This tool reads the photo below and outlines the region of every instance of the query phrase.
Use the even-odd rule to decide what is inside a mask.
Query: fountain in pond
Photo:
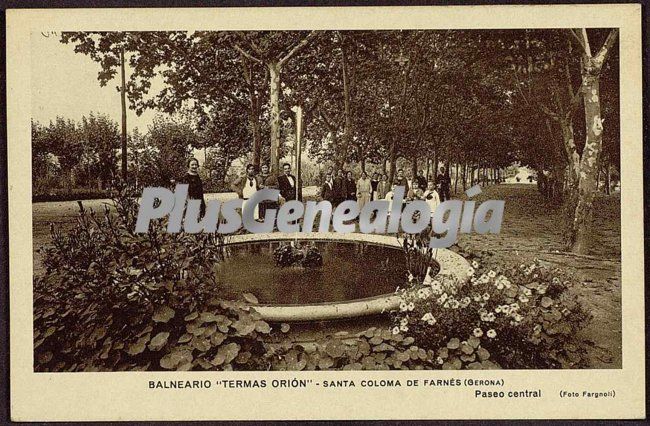
[[[301,243],[296,241],[286,244],[280,245],[273,253],[276,266],[283,267],[292,267],[315,268],[323,266],[323,257],[319,249],[312,243]]]

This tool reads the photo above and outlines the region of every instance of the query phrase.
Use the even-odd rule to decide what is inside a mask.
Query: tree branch
[[[320,115],[328,129],[333,132],[337,130],[338,126],[334,124],[334,120],[331,119],[325,112],[322,108],[320,104],[318,104],[317,108]]]
[[[568,31],[574,38],[578,43],[581,49],[584,54],[587,54],[587,52],[586,48],[581,39],[575,31],[574,29],[569,29]]]
[[[601,64],[604,62],[617,38],[618,34],[618,30],[619,29],[615,28],[610,31],[604,44],[599,51],[596,56],[596,60]]]
[[[234,47],[234,48],[244,56],[250,60],[251,60],[260,64],[263,64],[263,61],[253,56],[249,53],[242,49],[239,45],[235,44]]]
[[[292,57],[305,47],[310,41],[318,35],[318,31],[311,31],[308,35],[295,46],[283,57],[278,61],[278,66],[281,67]]]
[[[550,110],[547,106],[540,102],[539,104],[542,111],[554,120],[559,122],[559,118],[558,114]]]
[[[579,35],[581,36],[582,40],[582,45],[584,50],[587,57],[591,58],[592,56],[589,42],[588,37],[586,30],[586,28],[582,28]]]

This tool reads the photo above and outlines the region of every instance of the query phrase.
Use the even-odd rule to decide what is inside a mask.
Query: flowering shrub
[[[467,273],[470,282],[461,286],[450,276],[440,276],[432,278],[430,274],[421,283],[414,280],[420,288],[414,297],[407,289],[401,292],[403,299],[395,319],[393,333],[409,333],[422,348],[434,350],[437,354],[436,362],[442,369],[517,368],[575,368],[584,365],[584,349],[574,336],[588,319],[588,315],[574,298],[567,295],[566,290],[570,282],[560,275],[558,270],[549,270],[536,261],[532,263],[506,267],[500,266],[490,269],[482,267],[477,261],[473,261]]]
[[[46,273],[34,281],[34,355],[36,371],[61,371],[230,369],[265,369],[270,366],[264,357],[263,338],[271,333],[271,328],[248,304],[257,302],[253,295],[245,295],[248,303],[218,300],[213,297],[215,282],[213,267],[223,257],[221,236],[213,234],[169,234],[162,231],[165,225],[162,221],[152,223],[148,234],[132,234],[137,211],[135,198],[122,191],[115,200],[116,215],[107,209],[102,215],[81,208],[76,225],[66,236],[52,227],[53,246],[45,250],[44,262]]]

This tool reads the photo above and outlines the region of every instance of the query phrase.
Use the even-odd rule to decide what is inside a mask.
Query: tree
[[[240,32],[236,34],[242,39],[239,43],[235,42],[234,46],[243,56],[266,67],[269,74],[270,112],[270,163],[272,173],[278,173],[280,157],[280,130],[281,126],[280,109],[281,75],[282,69],[288,61],[308,45],[308,43],[318,35],[317,31],[312,31],[305,35],[299,32]]]
[[[587,251],[593,211],[593,203],[597,187],[597,178],[600,156],[602,150],[603,122],[601,115],[600,88],[600,77],[603,66],[616,42],[618,30],[612,28],[600,49],[593,56],[587,31],[584,27],[580,30],[570,30],[571,34],[575,37],[581,49],[581,85],[577,92],[582,94],[584,109],[586,132],[585,145],[580,156],[572,155],[571,169],[577,180],[577,198],[573,222],[568,243],[573,252],[583,253]],[[568,150],[574,153],[576,149],[571,140],[565,140]]]
[[[120,69],[120,84],[117,88],[121,99],[121,129],[122,177],[123,181],[127,182],[127,124],[126,101],[127,96],[125,70],[125,51],[133,51],[139,40],[132,35],[135,33],[121,32],[98,32],[94,33],[82,32],[63,32],[61,36],[61,42],[65,43],[76,42],[75,52],[88,55],[102,66],[97,76],[101,86],[105,86],[116,75],[118,65]]]
[[[190,147],[197,143],[198,136],[190,124],[177,118],[164,118],[158,115],[149,127],[148,138],[149,144],[155,149],[155,153],[151,158],[152,163],[145,165],[154,186],[170,186],[174,181],[183,177],[187,169],[187,163],[190,157]]]

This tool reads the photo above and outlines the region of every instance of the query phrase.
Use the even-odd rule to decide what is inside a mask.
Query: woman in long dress
[[[379,174],[375,172],[372,177],[371,182],[372,190],[371,197],[371,201],[377,200],[380,199],[379,196],[378,192],[379,186]]]
[[[206,204],[204,198],[203,184],[198,173],[199,169],[199,161],[195,158],[191,158],[188,162],[188,170],[184,178],[184,183],[188,183],[188,199],[201,200],[200,211],[200,217],[205,216]]]
[[[372,188],[371,182],[368,178],[366,173],[363,171],[360,178],[357,182],[356,188],[357,192],[357,200],[360,210],[371,200]]]
[[[377,199],[380,200],[384,200],[388,192],[391,191],[391,186],[388,181],[388,176],[385,174],[383,174],[378,184],[377,195]]]

